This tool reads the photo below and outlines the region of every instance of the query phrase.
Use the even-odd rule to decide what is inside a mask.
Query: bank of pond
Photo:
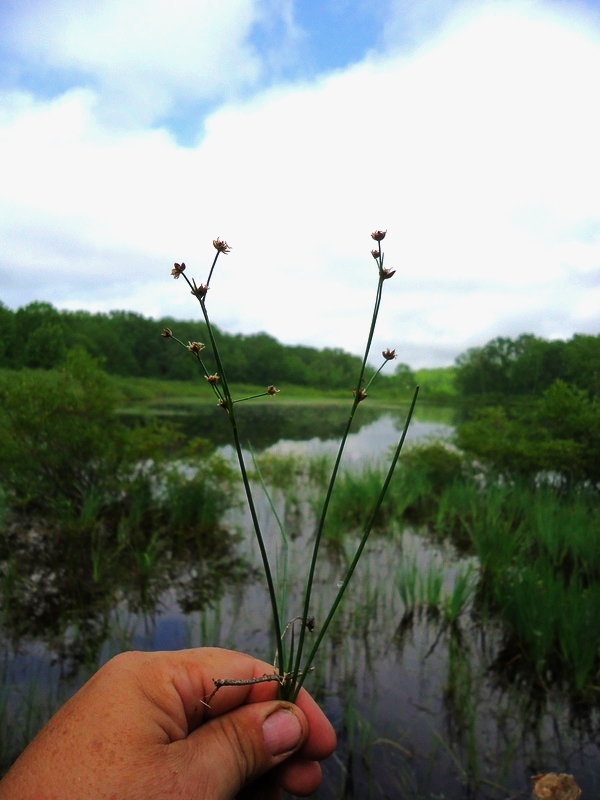
[[[529,797],[531,774],[552,771],[573,773],[587,798],[597,796],[600,785],[600,509],[595,485],[565,483],[543,473],[530,480],[509,480],[466,458],[448,439],[449,429],[436,419],[416,421],[437,437],[416,436],[403,453],[348,593],[305,684],[323,705],[338,730],[339,748],[327,766],[320,798],[380,797],[437,799]],[[90,482],[76,495],[14,505],[5,493],[0,538],[2,681],[0,692],[0,759],[4,771],[55,708],[112,654],[127,648],[155,649],[217,645],[247,650],[271,661],[275,652],[267,593],[237,474],[227,449],[188,434],[164,458],[142,457],[117,485]],[[299,438],[257,448],[249,460],[265,539],[278,586],[286,593],[289,618],[299,614],[310,543],[331,468],[331,453],[319,438]],[[332,495],[313,597],[316,632],[339,585],[385,477],[386,438],[376,432],[398,425],[394,416],[366,421],[363,433],[375,455],[368,459],[360,449],[360,432]]]

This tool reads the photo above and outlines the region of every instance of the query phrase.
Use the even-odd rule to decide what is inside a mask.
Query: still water
[[[541,689],[524,675],[506,670],[503,661],[503,631],[488,620],[484,625],[470,602],[454,621],[424,608],[408,611],[406,601],[407,564],[419,574],[423,587],[430,576],[441,576],[441,608],[459,580],[476,579],[477,564],[448,545],[432,542],[422,530],[374,531],[340,611],[322,647],[306,685],[323,706],[338,732],[338,751],[326,764],[320,798],[415,798],[445,800],[530,797],[530,776],[546,771],[573,772],[586,797],[600,797],[599,721],[597,708],[578,709],[561,687]],[[1,751],[4,759],[15,753],[55,709],[100,664],[122,648],[161,649],[216,645],[244,650],[271,661],[275,652],[269,624],[270,609],[256,547],[242,504],[225,519],[227,530],[240,536],[227,541],[230,558],[208,556],[202,564],[184,564],[178,572],[152,576],[145,598],[124,585],[113,593],[110,607],[84,592],[71,600],[68,576],[60,575],[61,565],[41,564],[31,571],[27,597],[20,598],[21,615],[15,622],[5,608],[2,635]],[[288,619],[299,613],[314,520],[311,504],[303,494],[273,490],[272,501],[288,532]],[[252,416],[245,430],[260,441],[259,452],[297,456],[334,454],[338,440],[320,436],[302,438],[275,420],[260,427]],[[347,444],[348,465],[383,459],[401,435],[402,415],[386,414],[365,420]],[[335,594],[356,542],[350,534],[343,544],[323,547],[311,609],[319,626]],[[408,441],[451,437],[451,424],[438,418],[416,418]],[[280,531],[266,500],[257,505],[272,563],[281,557]],[[74,622],[66,615],[63,627],[51,637],[44,635],[50,616],[70,603],[88,603],[88,613]],[[298,428],[303,431],[303,412],[298,411]],[[231,452],[221,440],[222,452]]]

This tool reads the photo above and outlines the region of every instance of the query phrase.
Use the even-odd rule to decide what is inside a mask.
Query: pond
[[[393,527],[374,531],[338,615],[325,640],[305,686],[317,697],[336,728],[340,746],[327,764],[319,798],[415,798],[445,800],[530,797],[530,776],[547,771],[573,772],[586,797],[600,796],[599,718],[597,708],[577,708],[563,687],[541,687],[517,669],[506,669],[501,625],[480,618],[471,594],[455,614],[449,613],[461,587],[474,586],[478,565],[473,558],[428,537],[426,530]],[[269,624],[270,608],[256,546],[243,504],[226,513],[222,550],[211,553],[200,563],[184,562],[162,575],[160,559],[145,584],[123,582],[107,595],[88,589],[62,565],[44,560],[43,532],[32,530],[22,550],[34,553],[28,580],[18,597],[4,595],[2,635],[2,689],[0,697],[0,756],[6,765],[50,714],[102,663],[121,649],[163,649],[215,645],[248,651],[272,662],[275,647]],[[330,455],[338,445],[327,433],[337,426],[334,409],[322,411],[287,408],[284,415],[259,419],[252,411],[244,422],[256,453],[272,457]],[[299,613],[315,514],[309,496],[300,488],[294,491],[272,488],[272,502],[288,532],[287,574],[290,618]],[[403,416],[387,412],[366,417],[347,443],[349,467],[384,458],[399,436]],[[312,610],[318,627],[328,610],[357,541],[350,533],[342,542],[327,542],[317,571]],[[451,436],[451,416],[437,411],[421,412],[411,427],[410,441]],[[261,490],[257,486],[258,509],[268,550],[273,561],[280,544],[280,531]],[[411,585],[436,594],[436,603],[408,604]],[[311,418],[328,421],[317,436],[305,435]],[[231,453],[219,427],[214,438],[225,455]],[[3,587],[7,586],[7,564],[3,564]]]

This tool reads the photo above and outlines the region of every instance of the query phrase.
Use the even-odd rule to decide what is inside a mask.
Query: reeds
[[[219,407],[227,414],[248,508],[261,558],[270,601],[272,622],[276,645],[275,665],[279,675],[282,697],[294,699],[311,668],[319,647],[342,599],[372,530],[380,515],[383,502],[404,443],[418,392],[415,392],[400,439],[375,497],[363,510],[362,518],[358,522],[361,532],[357,548],[339,585],[339,590],[324,620],[319,621],[312,646],[306,654],[306,634],[315,628],[315,621],[311,612],[316,568],[347,439],[360,403],[366,399],[370,387],[382,368],[396,357],[395,350],[384,350],[382,366],[369,378],[368,363],[385,283],[396,272],[385,267],[381,244],[386,231],[375,231],[371,236],[377,247],[370,252],[376,266],[377,279],[374,305],[361,364],[354,388],[353,399],[317,519],[301,607],[290,622],[283,613],[282,587],[275,585],[274,572],[265,542],[254,498],[250,471],[246,464],[236,413],[236,403],[264,396],[274,396],[280,391],[272,384],[261,394],[235,399],[227,378],[226,361],[219,349],[214,327],[207,306],[207,295],[219,256],[229,254],[231,247],[219,237],[212,242],[216,252],[205,283],[198,284],[187,276],[185,263],[175,263],[171,274],[176,279],[183,278],[199,303],[208,335],[208,351],[216,369],[209,368],[202,355],[207,346],[200,342],[185,343],[177,339],[170,329],[164,329],[162,337],[176,341],[197,359],[202,375],[212,390]],[[281,520],[276,519],[282,535],[282,545],[285,550],[287,539]],[[279,570],[285,581],[285,571]]]
[[[450,538],[459,548],[475,555],[479,563],[476,594],[478,614],[500,618],[504,622],[506,647],[520,663],[529,666],[544,686],[554,679],[568,682],[575,691],[591,690],[597,683],[597,673],[600,666],[600,631],[597,621],[600,617],[600,512],[594,487],[580,487],[568,493],[558,491],[546,482],[536,486],[493,479],[472,471],[464,471],[441,488],[426,517],[421,517],[437,535]],[[404,569],[405,593],[418,604],[419,598],[407,564]],[[410,492],[410,476],[407,472],[405,490]],[[447,612],[454,614],[451,604]]]

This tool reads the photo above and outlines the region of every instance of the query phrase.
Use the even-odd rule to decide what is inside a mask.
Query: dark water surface
[[[515,664],[507,668],[504,657],[504,631],[492,622],[481,622],[471,601],[452,625],[440,614],[423,609],[408,613],[401,593],[408,565],[414,565],[423,586],[429,576],[442,575],[442,598],[449,598],[460,575],[476,575],[477,563],[448,546],[430,541],[422,530],[375,531],[306,684],[325,708],[339,735],[338,752],[325,764],[325,780],[319,798],[419,798],[435,800],[528,798],[532,774],[553,771],[573,773],[587,798],[600,797],[599,708],[578,705],[563,687],[542,687]],[[242,507],[229,513],[223,551],[201,564],[185,563],[168,574],[153,573],[146,584],[123,584],[107,595],[83,587],[80,577],[66,575],[62,566],[34,556],[26,591],[3,610],[0,712],[0,755],[8,761],[54,710],[107,658],[125,648],[162,649],[215,645],[245,650],[271,661],[275,650],[270,630],[270,607],[247,514]],[[299,614],[315,517],[304,496],[274,491],[273,502],[290,535],[287,563],[289,605],[287,619]],[[327,434],[300,437],[310,418],[287,409],[287,420],[246,421],[255,448],[277,454],[309,455],[333,452],[338,442]],[[387,414],[366,420],[348,443],[349,463],[383,458],[399,436],[402,417]],[[355,542],[351,535],[343,544],[323,547],[311,609],[319,627],[337,590]],[[270,556],[279,558],[278,582],[282,580],[280,532],[266,501],[259,501],[259,512]],[[411,430],[412,441],[428,436],[445,437],[451,433],[450,418],[417,419]],[[21,546],[43,554],[38,532],[31,531],[30,542]],[[64,624],[52,624],[70,604],[86,612],[63,616]],[[298,428],[290,431],[289,414],[298,418]],[[331,427],[333,411],[322,411]],[[220,434],[215,439],[229,452]]]

